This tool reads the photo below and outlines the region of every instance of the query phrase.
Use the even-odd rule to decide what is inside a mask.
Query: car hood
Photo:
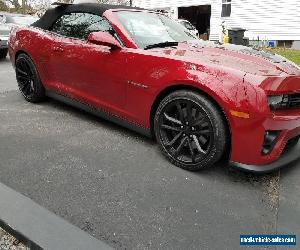
[[[178,47],[167,48],[163,49],[155,49],[155,53],[161,53],[172,58],[188,62],[206,66],[217,66],[220,68],[228,68],[255,75],[268,76],[296,75],[300,77],[300,70],[298,66],[284,58],[284,57],[252,48],[243,46],[229,44],[225,45],[219,45],[212,42],[200,41],[196,41],[185,43],[180,43]]]

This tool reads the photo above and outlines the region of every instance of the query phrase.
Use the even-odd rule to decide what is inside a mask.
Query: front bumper
[[[241,120],[241,118],[235,118],[231,121],[232,129],[232,148],[230,160],[232,166],[245,170],[256,172],[269,172],[282,167],[300,158],[300,147],[299,142],[291,148],[287,149],[289,142],[300,136],[300,109],[292,110],[270,114],[266,116],[257,114],[251,116],[253,118]],[[265,155],[262,151],[264,143],[266,131],[280,131],[274,146],[269,154]]]
[[[0,36],[0,49],[7,49],[8,47],[8,36]]]
[[[283,153],[277,161],[262,166],[258,165],[251,165],[230,161],[230,165],[235,168],[237,168],[241,170],[249,172],[262,173],[266,173],[274,171],[283,167],[287,166],[291,163],[297,161],[300,157],[300,142],[298,142],[296,146],[295,146]]]

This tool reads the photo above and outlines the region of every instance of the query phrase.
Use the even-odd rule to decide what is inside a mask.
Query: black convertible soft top
[[[49,9],[46,12],[39,20],[32,24],[33,27],[37,27],[43,29],[48,30],[51,28],[58,18],[67,13],[78,12],[83,12],[102,16],[102,15],[106,10],[113,9],[138,9],[142,10],[139,8],[135,8],[127,6],[115,5],[100,4],[94,3],[84,3],[82,4],[67,4],[59,5],[55,8]]]

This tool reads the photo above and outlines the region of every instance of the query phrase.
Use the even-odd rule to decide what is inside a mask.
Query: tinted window
[[[112,31],[112,27],[110,25],[107,20],[99,16],[87,13],[69,13],[71,14],[66,14],[56,21],[52,28],[52,31],[64,36],[77,38],[86,40],[88,36],[91,32],[104,31]]]

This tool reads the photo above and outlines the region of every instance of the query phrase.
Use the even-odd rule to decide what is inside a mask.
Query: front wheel
[[[154,129],[156,138],[164,154],[172,163],[181,168],[192,171],[197,171],[211,166],[219,160],[225,151],[228,138],[227,128],[221,111],[206,97],[192,91],[182,90],[171,93],[160,104],[155,115],[154,122]]]

